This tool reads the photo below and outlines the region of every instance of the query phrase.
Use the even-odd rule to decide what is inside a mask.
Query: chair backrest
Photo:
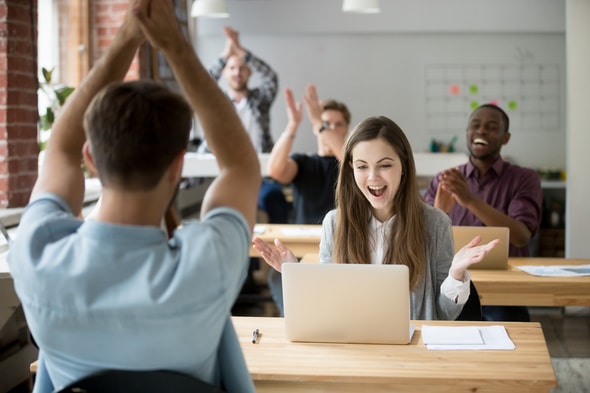
[[[166,392],[183,393],[220,393],[223,391],[215,386],[188,375],[177,372],[165,370],[136,371],[134,370],[106,370],[91,375],[81,379],[58,391],[57,393],[158,393]]]
[[[468,321],[482,321],[482,312],[481,305],[478,293],[475,286],[471,280],[470,283],[470,294],[468,299],[459,315],[455,320]]]

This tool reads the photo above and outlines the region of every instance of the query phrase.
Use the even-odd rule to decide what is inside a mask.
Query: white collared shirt
[[[237,102],[233,101],[233,103],[244,127],[249,136],[252,143],[258,153],[262,152],[262,145],[261,140],[262,130],[259,124],[256,120],[253,114],[251,109],[248,104],[248,100],[245,96],[241,101]]]
[[[383,264],[383,259],[387,252],[392,226],[396,216],[392,217],[385,222],[381,222],[372,216],[369,225],[371,232],[371,264]],[[470,291],[470,274],[466,269],[465,274],[464,281],[459,281],[448,275],[441,285],[441,293],[458,304],[464,304],[468,299]]]

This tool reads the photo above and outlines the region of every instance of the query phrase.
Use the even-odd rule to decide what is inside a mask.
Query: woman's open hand
[[[278,239],[273,240],[275,246],[271,246],[261,239],[257,237],[253,239],[253,248],[260,253],[260,254],[264,261],[280,273],[281,271],[282,264],[286,262],[299,262],[291,250],[284,246],[284,244]]]
[[[499,239],[495,239],[486,244],[478,245],[481,240],[481,236],[478,235],[456,253],[453,259],[449,273],[455,280],[463,281],[464,277],[464,272],[473,264],[480,262],[500,241]]]

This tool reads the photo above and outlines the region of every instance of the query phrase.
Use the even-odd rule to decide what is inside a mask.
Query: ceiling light
[[[229,17],[229,13],[226,5],[225,0],[195,0],[191,8],[191,17],[196,17],[224,18]]]
[[[380,13],[379,4],[379,0],[344,0],[343,2],[342,11],[350,13]]]

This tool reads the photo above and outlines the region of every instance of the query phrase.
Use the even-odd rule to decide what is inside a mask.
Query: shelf
[[[558,180],[541,180],[541,185],[543,189],[566,189],[566,181]]]

